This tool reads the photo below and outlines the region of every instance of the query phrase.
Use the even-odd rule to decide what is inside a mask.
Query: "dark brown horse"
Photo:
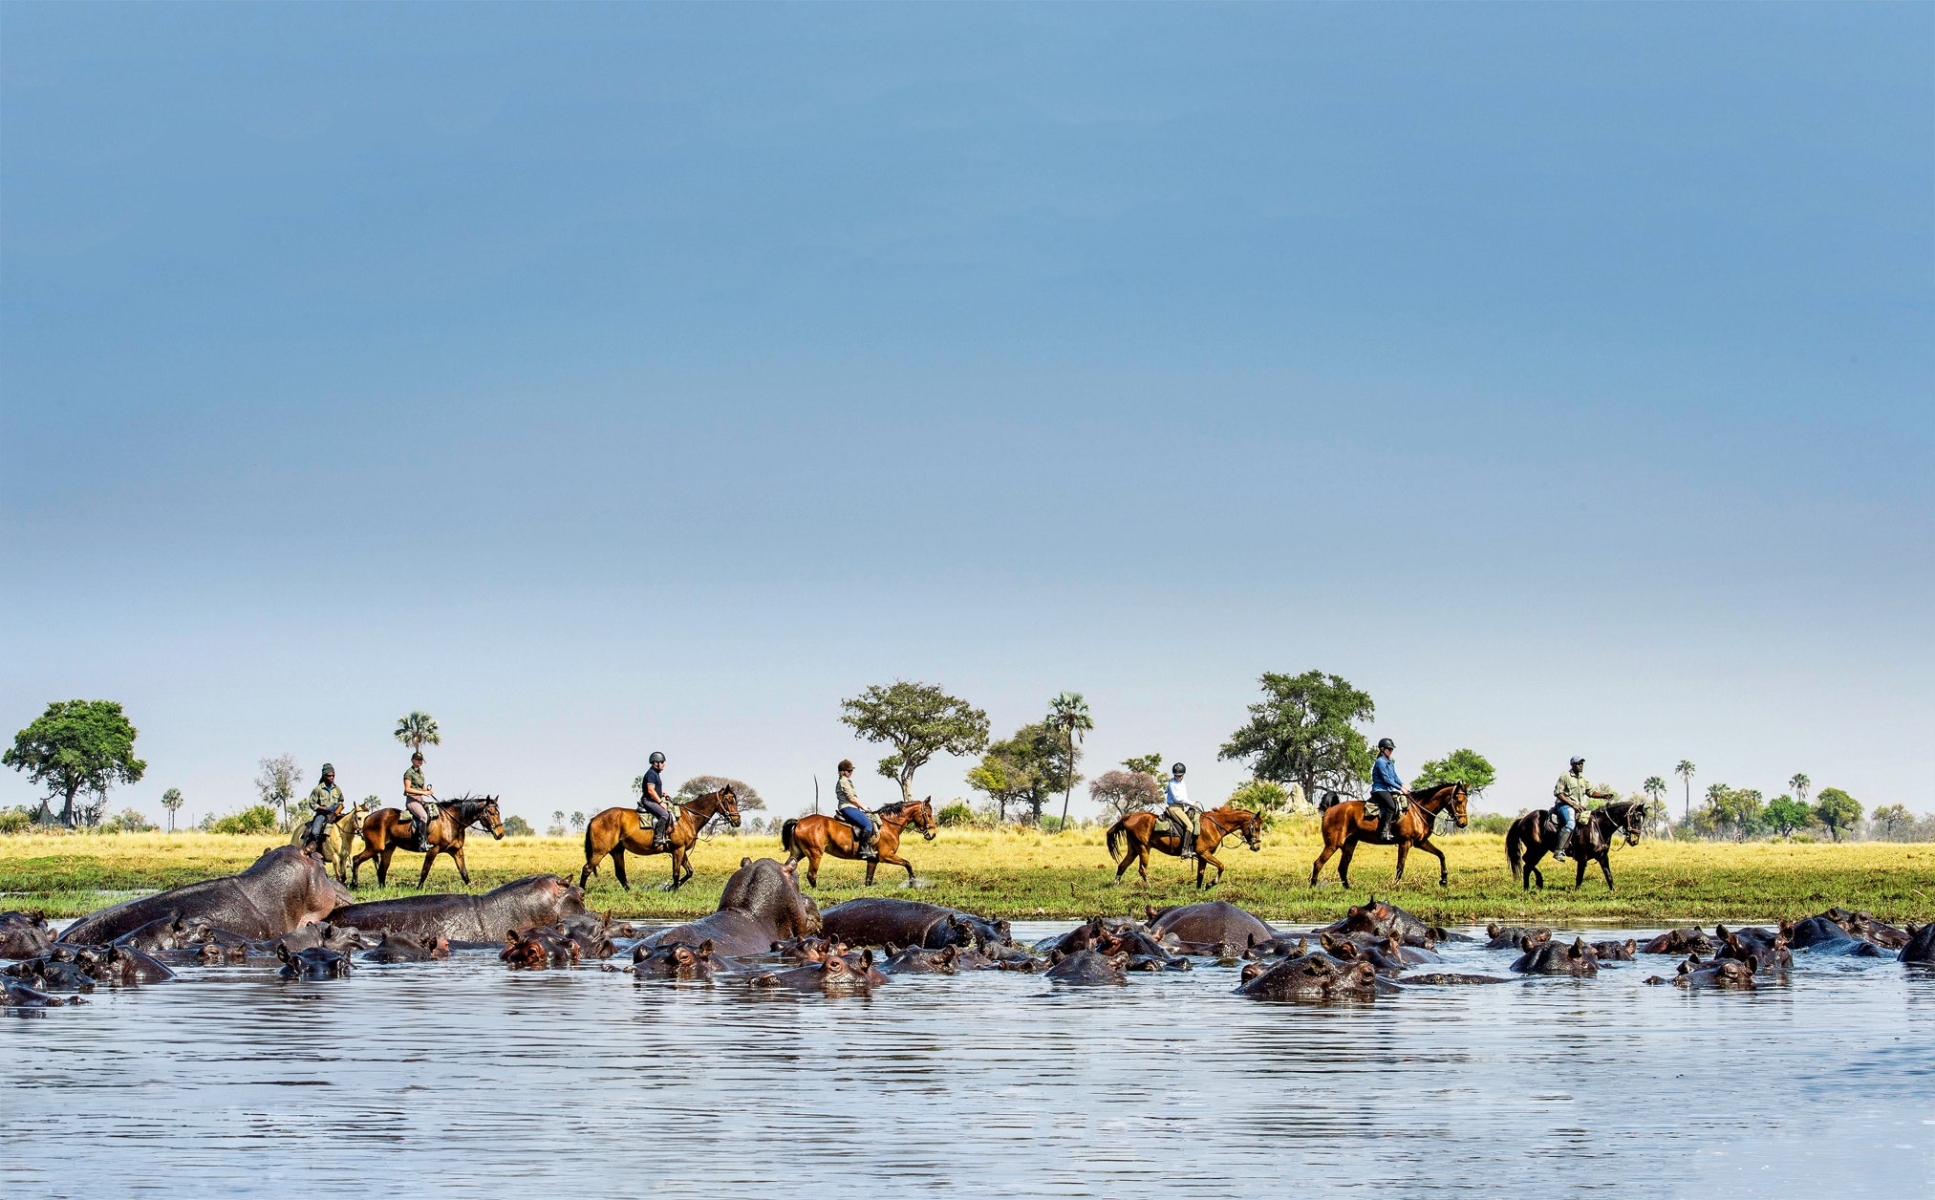
[[[1576,829],[1569,851],[1576,861],[1575,889],[1582,887],[1589,862],[1599,863],[1609,891],[1615,890],[1608,857],[1613,843],[1622,835],[1629,846],[1637,844],[1644,826],[1646,807],[1641,801],[1610,803],[1585,815]],[[1544,879],[1536,864],[1557,847],[1556,819],[1548,824],[1549,809],[1539,809],[1521,816],[1510,827],[1505,839],[1505,849],[1514,880],[1522,880],[1524,888],[1529,891],[1536,876],[1539,889],[1544,889]]]
[[[1106,836],[1109,853],[1118,863],[1117,884],[1133,861],[1146,885],[1150,850],[1180,857],[1183,842],[1170,822],[1156,813],[1145,810],[1128,814],[1110,826]],[[1216,886],[1224,872],[1224,865],[1213,853],[1232,832],[1240,836],[1253,852],[1261,849],[1262,816],[1250,810],[1225,806],[1200,813],[1195,848],[1197,856],[1196,887],[1200,890]],[[1214,866],[1216,875],[1209,883],[1203,882],[1206,868]]]
[[[465,797],[437,802],[425,828],[426,853],[418,885],[421,889],[438,854],[448,855],[454,862],[464,883],[469,884],[464,848],[466,831],[474,825],[488,830],[497,840],[505,837],[496,797]],[[385,886],[392,856],[399,848],[412,849],[413,823],[405,810],[387,807],[373,811],[363,822],[364,849],[352,860],[350,884],[357,886],[361,863],[375,858],[379,886]]]
[[[784,822],[781,832],[782,847],[789,852],[788,866],[804,858],[810,861],[807,876],[809,886],[817,886],[817,872],[823,855],[849,859],[860,859],[857,834],[851,825],[841,819],[817,814]],[[865,882],[868,887],[874,883],[876,869],[882,862],[905,867],[910,884],[916,876],[911,864],[897,854],[901,834],[911,824],[930,842],[935,836],[931,797],[924,800],[895,802],[874,811],[878,832],[878,858],[867,862]]]
[[[688,855],[709,822],[720,814],[736,829],[742,820],[731,785],[679,804],[677,818],[668,833],[668,849],[656,848],[650,826],[645,824],[636,808],[614,807],[602,811],[589,822],[584,837],[585,866],[581,871],[579,886],[583,888],[606,856],[610,855],[616,879],[629,892],[625,855],[627,851],[638,855],[671,854],[671,890],[675,891],[694,876]]]
[[[1353,799],[1328,801],[1321,816],[1325,847],[1312,866],[1311,886],[1316,886],[1322,865],[1341,849],[1338,871],[1341,884],[1348,888],[1348,871],[1357,843],[1397,845],[1396,882],[1402,881],[1409,850],[1414,847],[1434,855],[1440,863],[1440,886],[1449,885],[1445,856],[1429,841],[1439,813],[1448,811],[1459,827],[1466,826],[1468,789],[1464,783],[1442,783],[1413,793],[1408,807],[1395,825],[1395,843],[1374,841],[1378,826],[1377,817],[1367,812],[1368,802]]]

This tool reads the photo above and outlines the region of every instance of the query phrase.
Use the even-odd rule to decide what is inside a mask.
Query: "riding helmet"
[[[1395,743],[1390,737],[1380,738],[1377,746],[1379,750],[1395,750]]]
[[[649,763],[652,765],[662,765],[666,760],[665,756],[662,752],[654,751],[649,755]]]
[[[1172,765],[1172,774],[1176,776],[1183,776],[1186,772],[1186,766],[1182,763],[1178,762]]]

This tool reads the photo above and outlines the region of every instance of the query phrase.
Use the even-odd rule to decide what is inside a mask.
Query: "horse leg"
[[[1609,853],[1600,856],[1598,860],[1605,878],[1609,892],[1615,890],[1609,864]]]
[[[395,850],[395,844],[386,842],[377,861],[377,871],[379,887],[387,887],[387,875]]]
[[[464,846],[460,843],[446,852],[452,858],[458,868],[461,880],[465,885],[469,885],[470,881],[467,870]]]
[[[581,870],[579,885],[580,889],[585,889],[589,878],[596,874],[599,865],[606,855],[605,851],[597,849],[591,836],[587,834],[586,862]],[[616,866],[616,859],[614,855],[614,866]]]
[[[375,858],[377,853],[376,849],[372,848],[366,840],[365,849],[357,854],[351,862],[350,884],[352,888],[358,887],[360,882],[360,866],[364,861]]]
[[[1448,870],[1445,855],[1427,839],[1416,844],[1418,849],[1432,854],[1439,860],[1441,872],[1440,887],[1448,886]]]
[[[1400,838],[1397,845],[1394,886],[1402,882],[1405,868],[1411,843]]]
[[[417,887],[421,889],[424,885],[431,868],[439,853],[439,849],[433,845],[426,853]]]
[[[1338,870],[1341,886],[1348,889],[1348,870],[1353,857],[1357,841],[1356,836],[1349,836],[1344,842],[1341,851]]]
[[[675,843],[670,849],[671,867],[671,881],[670,890],[676,892],[681,885],[680,873],[683,863],[683,849]]]
[[[622,840],[611,852],[611,861],[616,878],[624,890],[629,891],[629,885],[626,870],[626,852]]]
[[[1338,846],[1331,843],[1327,833],[1323,850],[1313,864],[1310,880],[1311,887],[1317,886],[1321,869],[1337,850]]]

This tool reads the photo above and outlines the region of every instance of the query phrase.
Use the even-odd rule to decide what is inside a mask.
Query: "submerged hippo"
[[[1317,931],[1342,934],[1367,933],[1381,938],[1395,934],[1406,944],[1429,949],[1434,946],[1439,933],[1415,915],[1372,896],[1365,905],[1351,907],[1343,918]]]
[[[585,913],[564,917],[556,926],[561,933],[576,944],[581,959],[600,960],[608,959],[618,951],[613,936],[633,936],[629,925],[614,925],[608,914]]]
[[[114,939],[112,944],[124,946],[150,954],[191,950],[209,940],[213,926],[205,920],[190,921],[177,910],[167,916],[145,924]]]
[[[1090,986],[1126,983],[1125,965],[1127,960],[1122,956],[1107,956],[1092,950],[1084,949],[1060,956],[1049,967],[1045,976],[1054,982],[1075,986]]]
[[[438,894],[346,905],[327,915],[332,924],[359,929],[373,936],[385,933],[401,934],[421,943],[441,936],[453,944],[502,945],[506,930],[552,925],[567,916],[584,913],[583,891],[557,875],[539,875],[521,878],[482,895]]]
[[[320,946],[297,950],[278,945],[278,956],[284,964],[277,974],[283,979],[317,981],[347,977],[351,972],[351,963],[344,954]]]
[[[103,909],[81,919],[63,932],[64,941],[105,945],[124,934],[177,912],[187,918],[204,920],[250,938],[277,938],[308,922],[321,920],[351,899],[346,889],[331,877],[321,861],[292,846],[271,848],[243,873],[191,884]]]
[[[1670,982],[1682,988],[1701,990],[1706,989],[1751,990],[1756,988],[1754,963],[1730,958],[1718,958],[1704,962],[1694,957],[1680,964],[1677,974]],[[1659,984],[1669,982],[1655,976],[1644,981],[1649,984]]]
[[[1433,952],[1404,947],[1395,934],[1380,940],[1364,934],[1347,937],[1326,933],[1320,938],[1323,951],[1334,959],[1343,962],[1368,961],[1379,975],[1389,977],[1398,975],[1414,962],[1438,962],[1442,959]],[[1421,955],[1413,960],[1406,955]]]
[[[1183,956],[1138,954],[1131,956],[1125,966],[1128,972],[1186,972],[1194,969],[1194,964],[1189,957]]]
[[[10,965],[0,972],[10,979],[40,991],[67,993],[94,991],[95,981],[77,959],[75,951],[70,947],[57,946],[42,956]]]
[[[1588,977],[1596,975],[1599,969],[1596,954],[1578,937],[1570,946],[1554,941],[1536,942],[1527,937],[1522,943],[1523,954],[1509,967],[1512,971],[1524,974],[1561,975]]]
[[[954,974],[961,951],[960,947],[951,945],[939,950],[923,949],[917,946],[909,946],[891,954],[881,962],[879,969],[886,975],[909,974]]]
[[[1911,926],[1910,939],[1898,954],[1898,961],[1908,964],[1923,965],[1935,965],[1935,919],[1917,929]]]
[[[117,943],[103,948],[77,952],[76,960],[84,971],[98,982],[119,986],[159,983],[175,980],[178,976],[167,966],[149,954]]]
[[[1703,931],[1696,927],[1665,931],[1641,946],[1642,953],[1655,954],[1691,954],[1710,955],[1715,952],[1714,943]]]
[[[377,945],[366,951],[362,956],[363,961],[378,964],[430,961],[449,958],[451,952],[448,940],[440,936],[425,942],[419,942],[404,935],[384,933]]]
[[[1173,941],[1186,951],[1213,953],[1225,946],[1234,947],[1240,952],[1256,945],[1269,942],[1277,936],[1276,931],[1260,918],[1240,907],[1220,900],[1160,909],[1149,908],[1147,923],[1154,936],[1162,942]]]
[[[1791,967],[1794,961],[1785,939],[1777,935],[1767,941],[1744,936],[1747,931],[1727,933],[1722,926],[1718,931],[1723,937],[1723,943],[1718,950],[1718,957],[1750,963],[1757,975]]]
[[[1857,957],[1881,957],[1881,949],[1872,942],[1850,935],[1843,926],[1824,914],[1793,922],[1782,922],[1781,933],[1792,949],[1805,951],[1812,954]]]
[[[885,897],[866,897],[838,904],[821,913],[821,928],[829,935],[859,946],[899,946],[938,950],[953,946],[979,946],[1008,942],[1009,924],[930,904]]]
[[[1553,934],[1551,928],[1535,927],[1504,926],[1494,923],[1487,926],[1488,939],[1484,948],[1494,950],[1519,949],[1523,938],[1530,937],[1537,941],[1549,941]]]
[[[8,911],[0,914],[0,958],[23,959],[36,957],[46,952],[58,938],[54,930],[42,914]]]
[[[1843,909],[1837,906],[1827,910],[1818,916],[1839,924],[1850,936],[1871,942],[1883,948],[1898,949],[1906,945],[1911,935],[1906,931],[1878,920],[1865,911],[1854,911]]]
[[[1372,1000],[1383,990],[1395,990],[1394,986],[1379,980],[1372,964],[1367,961],[1344,963],[1321,951],[1314,951],[1301,957],[1289,959],[1264,969],[1258,963],[1245,970],[1251,976],[1236,989],[1238,993],[1257,999],[1311,1003]]]
[[[794,868],[768,858],[746,859],[725,885],[717,911],[701,919],[656,933],[645,944],[653,947],[675,941],[695,945],[710,938],[719,952],[728,956],[746,956],[766,953],[774,942],[816,933],[822,928],[821,914],[813,901],[799,890]]]
[[[9,980],[4,984],[5,1006],[11,1008],[44,1008],[86,1004],[86,1000],[78,995],[63,999],[26,984]]]
[[[576,943],[556,927],[539,927],[525,931],[509,930],[508,942],[500,952],[500,960],[513,969],[541,970],[551,967],[572,967],[579,961],[579,951]]]
[[[319,947],[345,954],[375,946],[380,938],[367,936],[356,928],[331,922],[307,924],[280,938],[250,946],[252,951],[263,954],[274,954],[277,943],[293,951]]]
[[[1599,962],[1624,961],[1634,961],[1637,950],[1636,940],[1628,938],[1624,942],[1607,940],[1589,944]]]
[[[845,958],[832,955],[823,961],[784,971],[763,973],[752,978],[750,982],[754,987],[806,991],[844,992],[869,990],[874,984],[885,981],[885,977],[873,968],[871,951],[866,951],[857,967]]]
[[[635,951],[632,971],[638,978],[707,981],[729,969],[729,964],[716,954],[713,943],[708,938],[695,946],[673,943],[652,948],[640,947]]]

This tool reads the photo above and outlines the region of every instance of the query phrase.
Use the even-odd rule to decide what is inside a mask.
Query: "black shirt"
[[[645,790],[642,794],[644,798],[649,799],[655,798],[662,803],[666,797],[666,793],[661,773],[657,766],[651,766],[645,774],[643,786]]]

